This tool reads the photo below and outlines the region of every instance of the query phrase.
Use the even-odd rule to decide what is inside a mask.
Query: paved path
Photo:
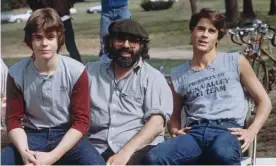
[[[191,59],[192,55],[192,51],[191,50],[187,50],[183,48],[179,48],[177,47],[175,48],[150,48],[150,49],[149,53],[151,58],[168,59]],[[4,58],[13,57],[26,57],[30,56],[31,52],[32,51],[27,50],[26,51],[22,51],[20,54],[19,52],[11,54],[12,53],[8,53],[2,54],[3,59]],[[98,53],[99,51],[95,49],[88,49],[84,50],[80,50],[80,54],[83,55],[98,55]],[[62,51],[61,54],[67,54],[69,53],[65,50],[67,49],[63,49],[63,53]]]
[[[157,48],[159,49],[155,48],[151,48],[153,49],[150,49],[149,54],[151,58],[168,59],[191,59],[192,57],[192,52],[193,51],[189,50],[174,48],[163,49]]]
[[[150,48],[149,52],[150,58],[159,59],[191,59],[192,57],[192,50],[188,50],[182,47],[172,47],[168,48]],[[10,53],[2,54],[3,59],[4,58],[13,57],[27,57],[31,55],[31,51],[29,50],[27,50],[20,53],[8,54]],[[83,55],[98,55],[99,51],[96,49],[87,49],[85,50],[80,50],[80,54]],[[63,54],[67,54],[68,56],[68,53],[65,48],[64,50],[63,48],[63,52],[60,53]]]

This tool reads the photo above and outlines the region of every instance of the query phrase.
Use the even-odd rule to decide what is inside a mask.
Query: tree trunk
[[[270,10],[268,14],[269,15],[276,15],[276,0],[271,0],[270,3]]]
[[[197,12],[197,7],[196,0],[190,0],[191,9],[192,13],[192,15]]]
[[[9,0],[10,5],[11,9],[16,9],[28,6],[26,0]]]
[[[1,0],[1,11],[8,10],[10,9],[10,5],[9,0]]]
[[[226,14],[225,12],[227,27],[233,27],[237,26],[240,20],[240,15],[238,7],[238,3],[237,0],[225,0],[225,4]]]
[[[256,17],[256,15],[253,10],[252,0],[243,0],[243,11],[242,15],[244,18],[255,19]]]

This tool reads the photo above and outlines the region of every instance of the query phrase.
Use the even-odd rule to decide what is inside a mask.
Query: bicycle
[[[255,20],[253,23],[252,27],[240,28],[238,27],[234,30],[231,29],[228,31],[231,36],[231,38],[232,42],[239,45],[246,44],[247,44],[247,46],[242,53],[248,60],[249,61],[259,80],[260,80],[264,87],[266,91],[268,91],[272,90],[272,86],[276,81],[276,75],[273,69],[268,70],[267,66],[265,62],[265,61],[269,60],[273,61],[275,67],[276,61],[276,57],[274,57],[265,49],[263,45],[265,39],[267,39],[271,41],[271,45],[275,47],[276,47],[275,39],[276,37],[276,29],[273,28],[268,26],[267,24],[263,24],[260,20]],[[249,39],[246,41],[244,38],[249,36]],[[240,39],[241,43],[237,41],[237,37]],[[274,33],[272,34],[268,33],[270,32]]]
[[[242,53],[247,59],[250,63],[256,75],[261,82],[264,87],[265,91],[270,91],[272,88],[272,83],[276,83],[273,71],[273,69],[269,70],[269,72],[265,61],[271,59],[276,65],[276,57],[274,58],[269,52],[265,49],[263,44],[265,39],[270,40],[272,46],[276,47],[275,39],[276,33],[276,29],[270,27],[266,24],[263,24],[259,19],[253,22],[252,27],[240,28],[238,27],[234,30],[230,30],[228,31],[231,36],[232,42],[239,45],[246,44],[246,47]],[[256,104],[252,97],[248,95],[248,104],[249,110],[246,117],[246,126],[249,127],[256,115]],[[256,165],[256,156],[257,136],[255,136],[254,141],[248,152],[249,159],[251,159],[251,162],[248,162],[252,165]],[[246,42],[245,37],[249,37]],[[240,39],[241,43],[236,40]],[[270,31],[274,34],[269,34]]]

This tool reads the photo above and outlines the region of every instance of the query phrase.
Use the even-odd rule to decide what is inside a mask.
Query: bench
[[[257,136],[255,136],[255,138],[253,142],[249,148],[247,152],[244,153],[244,156],[242,161],[242,165],[256,165],[256,152],[257,140]],[[4,116],[5,118],[5,108],[6,110],[5,102],[5,98],[1,98],[3,99],[1,102],[1,150],[10,143],[7,134],[5,130],[6,129],[2,127]],[[245,128],[249,127],[249,126],[252,122],[255,116],[256,112],[255,102],[253,101],[251,97],[249,97],[249,110],[248,110],[246,119],[245,124]],[[186,117],[185,112],[183,109],[182,112],[181,118],[183,119],[182,122],[182,126],[184,125],[185,117]],[[167,79],[168,84],[171,84],[171,80],[170,75],[165,75],[166,81]],[[167,131],[165,134],[166,139],[170,137]]]

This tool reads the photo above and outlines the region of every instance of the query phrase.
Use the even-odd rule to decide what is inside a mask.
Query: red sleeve
[[[24,115],[24,109],[25,107],[23,94],[21,90],[17,87],[13,79],[10,75],[8,75],[7,80],[7,90],[6,109],[6,116],[7,130],[8,132],[13,129],[16,128],[23,128],[22,125],[21,120],[23,119]]]
[[[88,75],[86,70],[85,69],[77,81],[73,88],[70,102],[70,108],[72,119],[72,128],[79,130],[83,135],[85,135],[89,127],[90,123],[89,115],[90,103],[90,97],[88,79]]]

